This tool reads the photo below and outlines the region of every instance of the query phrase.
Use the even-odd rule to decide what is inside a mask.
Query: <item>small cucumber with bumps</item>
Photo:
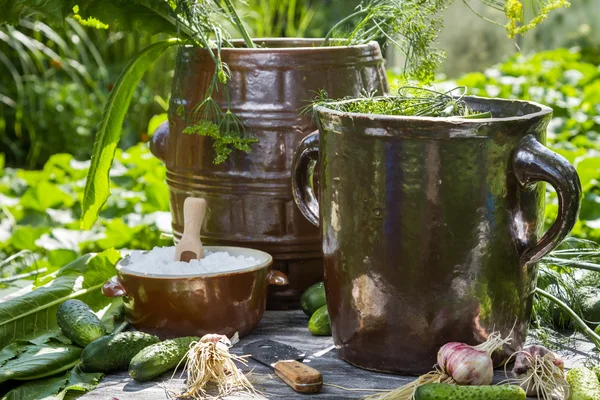
[[[158,337],[148,334],[136,331],[119,333],[115,335],[105,336],[96,340],[85,347],[81,355],[81,369],[85,372],[107,372],[119,370],[126,370],[134,356],[138,354],[143,349],[160,341]]]
[[[327,336],[331,335],[331,324],[327,306],[325,305],[320,308],[313,314],[308,323],[308,328],[310,332],[314,335],[323,336]]]
[[[472,386],[465,386],[435,383],[430,383],[418,387],[415,393],[415,400],[444,400],[448,399],[457,400],[526,400],[526,393],[521,387],[514,385],[494,385]]]
[[[300,302],[301,307],[305,314],[310,318],[314,313],[314,312],[326,304],[326,297],[324,285],[324,282],[320,282],[313,285],[306,290],[301,297]]]
[[[599,382],[595,372],[585,367],[579,367],[571,369],[567,372],[566,379],[570,386],[570,400],[600,400],[600,382]]]
[[[192,342],[201,340],[199,337],[183,337],[164,341],[145,348],[133,357],[129,365],[129,375],[135,380],[139,382],[144,382],[150,380],[163,373],[176,367],[182,360],[185,356]]]
[[[67,337],[80,346],[84,347],[97,339],[106,335],[106,328],[102,322],[87,304],[79,300],[73,299],[63,302],[58,308],[56,317],[58,324],[62,331]]]

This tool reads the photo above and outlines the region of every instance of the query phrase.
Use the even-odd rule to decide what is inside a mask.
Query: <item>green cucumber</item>
[[[314,314],[314,312],[326,304],[326,298],[324,284],[322,281],[313,285],[306,290],[301,297],[300,302],[301,307],[305,314],[310,317]]]
[[[146,347],[133,357],[129,365],[129,375],[135,380],[139,382],[148,381],[161,374],[176,367],[185,356],[192,342],[201,340],[199,337],[183,337],[169,340],[168,340]]]
[[[102,322],[87,304],[79,300],[73,299],[63,302],[58,308],[56,317],[59,326],[65,335],[74,342],[80,346],[85,347],[93,341],[106,335],[106,328]]]
[[[598,380],[600,381],[600,365],[597,365],[593,367],[592,370],[595,374]]]
[[[115,335],[105,336],[96,340],[85,347],[81,355],[81,369],[85,372],[107,372],[127,369],[133,357],[145,348],[160,341],[158,337],[140,332],[135,331],[131,332],[123,332]]]
[[[591,370],[585,367],[579,367],[571,369],[567,372],[566,379],[570,386],[570,400],[600,400],[600,383],[595,373]]]
[[[325,336],[331,335],[331,324],[327,306],[325,305],[318,309],[311,317],[308,323],[308,328],[310,332],[314,335]]]
[[[464,386],[436,383],[430,383],[418,387],[415,393],[415,400],[444,400],[448,399],[459,400],[526,400],[526,393],[521,387],[514,385],[494,385],[472,386]]]

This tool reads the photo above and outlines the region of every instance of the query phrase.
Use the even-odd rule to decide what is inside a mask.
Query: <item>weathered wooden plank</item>
[[[256,388],[264,395],[257,398],[305,399],[309,396],[317,400],[359,399],[376,391],[349,391],[331,385],[335,385],[351,389],[392,389],[409,382],[415,378],[362,370],[343,361],[337,356],[331,337],[315,337],[306,329],[307,317],[300,311],[267,311],[257,330],[241,340],[231,351],[240,356],[244,345],[255,340],[266,338],[287,343],[307,352],[306,363],[322,372],[325,385],[321,393],[308,395],[298,394],[286,385],[266,366],[251,359],[245,371],[252,370],[253,380]],[[162,383],[171,379],[171,372],[152,382],[140,384],[130,379],[127,372],[106,376],[97,389],[83,396],[84,400],[98,400],[113,399],[124,400],[163,399],[167,398]],[[583,340],[574,340],[572,348],[566,348],[562,353],[569,367],[581,362],[591,349],[590,344]],[[177,392],[183,387],[183,379],[176,379],[171,384],[171,389]],[[495,381],[504,380],[504,371],[496,371]],[[250,398],[242,393],[227,398],[238,400]],[[332,349],[320,356],[314,355],[327,349]]]

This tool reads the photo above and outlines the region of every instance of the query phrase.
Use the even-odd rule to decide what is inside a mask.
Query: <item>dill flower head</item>
[[[509,37],[513,38],[517,35],[521,35],[529,31],[546,19],[551,11],[561,8],[566,8],[570,7],[570,2],[567,0],[531,0],[531,7],[534,17],[525,24],[524,17],[524,9],[523,2],[529,0],[506,0],[505,7],[505,14],[508,20],[506,28]]]

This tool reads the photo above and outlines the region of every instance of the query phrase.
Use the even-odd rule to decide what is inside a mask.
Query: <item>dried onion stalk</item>
[[[512,372],[517,382],[526,392],[528,396],[536,397],[545,400],[551,400],[555,396],[561,399],[567,399],[570,395],[570,388],[568,383],[565,378],[564,369],[564,361],[551,351],[542,346],[534,345],[515,353],[511,358],[515,356],[515,363]]]
[[[217,399],[237,391],[245,391],[255,395],[255,389],[248,379],[235,363],[237,361],[247,366],[246,358],[229,353],[229,349],[232,345],[230,340],[225,335],[209,334],[204,336],[197,342],[192,343],[185,357],[186,361],[184,368],[187,372],[186,389],[179,397],[187,397],[200,400],[209,399]],[[210,395],[207,390],[211,386],[216,387],[217,395]]]
[[[428,383],[465,384],[477,385],[488,384],[492,381],[493,369],[491,356],[494,352],[512,341],[510,335],[504,340],[499,332],[492,332],[484,343],[476,346],[472,346],[461,343],[454,342],[443,345],[437,355],[438,363],[433,371],[422,375],[412,382],[386,393],[378,393],[365,398],[371,400],[412,400],[418,387]]]

